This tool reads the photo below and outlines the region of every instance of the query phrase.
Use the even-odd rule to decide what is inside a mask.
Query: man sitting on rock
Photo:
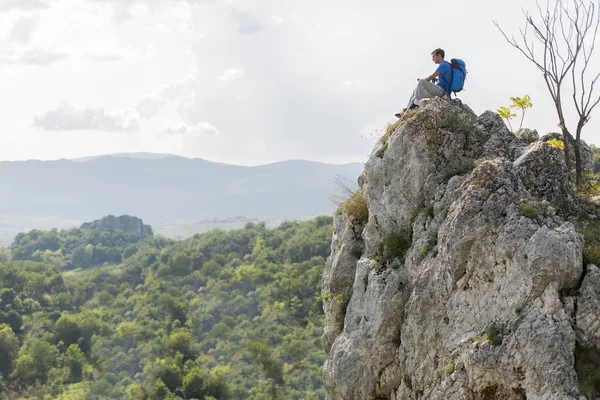
[[[407,107],[400,113],[395,114],[396,117],[400,118],[403,112],[418,107],[421,99],[437,97],[442,97],[450,93],[450,83],[452,80],[452,75],[451,64],[444,60],[445,54],[443,49],[437,48],[431,53],[433,62],[439,65],[434,73],[423,79],[419,79],[417,87],[413,92]]]

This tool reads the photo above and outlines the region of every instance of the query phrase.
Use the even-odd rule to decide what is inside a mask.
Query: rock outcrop
[[[431,100],[405,115],[390,136],[386,135],[378,142],[358,182],[368,205],[368,220],[365,224],[346,215],[336,215],[331,254],[323,275],[325,322],[323,342],[327,357],[323,374],[329,400],[490,399],[582,399],[575,364],[576,346],[600,350],[600,272],[593,264],[584,268],[582,259],[583,239],[572,222],[575,216],[589,212],[570,187],[561,150],[528,135],[522,139],[509,132],[498,115],[488,111],[479,117],[459,101]]]
[[[593,152],[584,140],[580,140],[580,153],[582,164],[582,169],[584,174],[594,172],[594,159]],[[542,141],[548,141],[554,139],[558,140],[563,141],[563,134],[555,132],[551,132],[539,138]],[[572,167],[572,173],[575,174],[575,151],[572,145],[569,149],[569,157]],[[531,131],[526,129],[523,131]]]
[[[144,225],[141,219],[133,216],[125,215],[117,217],[110,215],[92,222],[82,224],[80,228],[89,230],[110,231],[122,231],[128,233],[134,234],[142,238],[153,236],[153,231],[150,225]]]

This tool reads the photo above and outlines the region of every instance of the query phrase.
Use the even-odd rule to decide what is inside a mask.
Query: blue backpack
[[[466,79],[467,72],[466,70],[466,66],[465,62],[461,59],[456,59],[452,58],[450,62],[452,69],[452,82],[450,86],[450,92],[456,93],[461,91],[464,87],[464,83]]]

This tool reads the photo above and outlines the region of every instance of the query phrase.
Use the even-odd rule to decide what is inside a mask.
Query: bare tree
[[[573,66],[571,70],[573,87],[573,101],[577,112],[578,118],[576,130],[576,142],[575,153],[577,162],[579,165],[576,171],[576,185],[579,190],[583,182],[580,151],[580,144],[581,132],[584,126],[589,121],[591,112],[600,101],[600,95],[594,99],[594,94],[595,84],[600,76],[599,72],[591,81],[587,79],[588,66],[595,48],[595,42],[600,22],[600,15],[599,10],[600,2],[596,3],[591,2],[586,5],[580,0],[575,0],[575,19],[570,19],[570,24],[576,28],[581,28],[581,30],[576,30],[576,35],[580,36],[580,40],[582,44],[580,56],[575,59]],[[586,43],[586,38],[589,32],[593,32],[592,37]],[[580,14],[584,23],[580,24],[575,23],[579,20]]]
[[[541,71],[555,106],[564,141],[565,158],[568,171],[572,170],[569,152],[574,139],[567,127],[562,97],[565,81],[570,73],[573,80],[573,99],[580,117],[576,132],[575,155],[576,183],[580,188],[582,176],[582,166],[580,150],[580,136],[581,130],[589,118],[591,112],[599,101],[592,102],[593,91],[598,75],[590,82],[585,82],[585,76],[595,43],[595,37],[598,27],[597,11],[600,0],[589,0],[589,4],[582,0],[572,0],[570,5],[561,0],[557,0],[553,7],[548,1],[544,10],[537,2],[540,21],[536,21],[527,11],[523,10],[526,20],[525,27],[520,29],[521,41],[517,41],[514,36],[509,37],[500,27],[498,23],[494,22],[509,44],[517,49]],[[580,79],[576,80],[576,71],[580,72]],[[591,41],[588,36],[591,33],[595,34]],[[581,97],[576,96],[579,90]]]

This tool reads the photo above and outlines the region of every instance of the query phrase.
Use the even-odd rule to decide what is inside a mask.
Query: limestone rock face
[[[580,291],[580,298],[578,302],[577,315],[577,334],[578,340],[583,347],[600,349],[600,269],[594,265],[589,265],[587,273],[582,283]]]
[[[92,222],[82,224],[80,228],[89,230],[112,231],[121,231],[138,235],[141,238],[154,236],[150,225],[144,225],[141,219],[133,216],[124,215],[117,217],[111,215]]]
[[[581,399],[575,366],[575,344],[600,350],[600,270],[590,265],[583,280],[582,239],[569,219],[573,210],[582,207],[568,184],[562,151],[540,141],[522,140],[510,132],[496,114],[487,111],[479,117],[458,101],[432,99],[404,116],[394,132],[377,143],[360,179],[369,210],[368,222],[363,226],[340,214],[335,219],[332,253],[323,276],[325,320],[324,346],[327,354],[324,372],[325,385],[329,400],[486,399]],[[408,233],[411,244],[403,247],[397,238]]]
[[[584,174],[593,172],[594,166],[594,162],[593,153],[591,149],[585,141],[581,140],[580,149],[581,149],[580,153],[582,161],[582,165]],[[552,132],[545,135],[541,136],[539,140],[545,142],[553,139],[557,139],[563,141],[563,135],[556,132]],[[571,162],[572,168],[572,173],[576,172],[575,171],[575,152],[572,145],[569,151],[569,158]],[[564,158],[564,151],[563,156]]]
[[[518,129],[515,133],[517,137],[528,143],[531,143],[536,141],[539,140],[539,135],[536,129],[532,130],[527,128],[522,128],[524,129]]]

